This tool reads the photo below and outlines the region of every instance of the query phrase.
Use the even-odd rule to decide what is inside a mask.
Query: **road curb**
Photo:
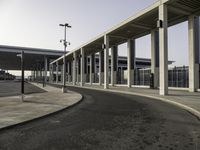
[[[192,108],[186,105],[170,100],[166,98],[163,98],[151,95],[141,94],[132,92],[122,91],[115,90],[109,89],[105,89],[107,90],[103,89],[95,88],[87,87],[73,86],[69,85],[72,87],[84,88],[93,90],[97,90],[107,92],[118,93],[132,95],[138,96],[145,97],[161,101],[177,106],[180,108],[185,110],[194,116],[199,120],[200,120],[200,112],[195,109]]]
[[[80,94],[81,97],[79,101],[73,104],[58,110],[47,114],[45,115],[40,116],[29,120],[23,121],[22,122],[10,125],[9,125],[5,127],[0,128],[0,132],[2,132],[9,129],[16,127],[18,127],[22,125],[24,125],[31,122],[46,118],[47,117],[51,117],[49,116],[55,115],[59,113],[68,109],[70,109],[74,107],[83,101],[84,97],[83,95],[79,93],[77,94]],[[75,93],[77,93],[76,91]]]

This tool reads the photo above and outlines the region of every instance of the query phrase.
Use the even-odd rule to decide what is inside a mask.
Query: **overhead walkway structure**
[[[32,71],[32,76],[34,76],[34,78],[41,77],[42,77],[42,71],[46,82],[47,78],[47,72],[52,69],[49,68],[49,63],[56,59],[60,57],[64,54],[63,51],[48,49],[43,49],[26,47],[10,46],[4,45],[0,45],[0,69],[7,70],[21,70],[21,61],[19,57],[16,56],[19,54],[21,54],[22,50],[24,53],[24,70],[28,71]]]
[[[115,80],[116,76],[117,57],[118,45],[125,43],[127,43],[127,59],[128,77],[127,86],[130,87],[133,83],[133,77],[135,66],[135,41],[136,39],[146,35],[151,34],[151,71],[154,75],[154,86],[159,87],[160,95],[168,95],[168,28],[175,25],[183,22],[188,20],[188,26],[189,46],[188,50],[189,58],[189,91],[194,92],[199,88],[199,65],[200,61],[199,56],[199,30],[200,0],[159,0],[147,8],[132,16],[86,43],[82,45],[77,48],[72,50],[64,56],[61,57],[52,62],[51,61],[51,66],[62,61],[65,56],[70,69],[68,71],[71,75],[71,80],[74,85],[78,83],[83,86],[85,82],[85,61],[86,56],[90,56],[92,60],[95,53],[99,53],[100,67],[99,78],[99,84],[102,85],[103,84],[105,89],[109,88],[109,49],[111,49],[111,85],[114,85],[113,82]],[[91,70],[90,74],[92,79],[92,74],[94,73],[94,69],[92,69],[94,65],[94,61],[91,61]],[[77,80],[79,74],[80,76],[80,80]]]

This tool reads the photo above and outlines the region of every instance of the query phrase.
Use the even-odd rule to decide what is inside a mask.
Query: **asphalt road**
[[[21,92],[21,82],[17,81],[8,80],[6,81],[2,80],[4,81],[0,81],[0,97],[9,96],[15,96],[20,94]],[[25,82],[24,86],[24,90],[25,94],[40,93],[45,92],[44,90],[32,85],[33,84],[30,84],[26,82]]]
[[[76,106],[49,117],[18,126],[8,130],[0,131],[0,149],[3,150],[200,150],[200,121],[189,113],[175,106],[159,101],[141,97],[90,90],[70,87],[70,89],[81,93],[84,95],[84,100]]]

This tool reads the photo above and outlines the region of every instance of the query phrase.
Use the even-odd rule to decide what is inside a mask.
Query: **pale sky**
[[[29,47],[62,50],[64,46],[59,42],[63,37],[63,28],[59,27],[59,24],[67,22],[73,27],[67,31],[67,37],[71,44],[68,48],[69,51],[77,47],[122,21],[155,2],[157,0],[0,0],[0,45],[8,45]],[[188,27],[187,22],[169,28],[169,60],[173,60],[176,61],[175,65],[188,65],[188,33],[187,29]],[[136,56],[141,57],[150,58],[150,37],[149,35],[136,40]],[[126,46],[120,46],[119,55],[126,55]]]

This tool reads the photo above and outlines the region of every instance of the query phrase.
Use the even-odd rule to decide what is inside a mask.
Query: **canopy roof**
[[[63,51],[54,50],[46,49],[42,49],[32,48],[22,47],[10,46],[0,45],[0,69],[9,70],[20,70],[20,66],[21,62],[19,57],[16,56],[22,52],[20,51],[24,51],[24,62],[25,70],[32,70],[37,67],[44,64],[44,59],[46,56],[48,60],[54,60],[58,58],[63,55]]]
[[[72,57],[73,52],[77,51],[77,53],[79,53],[81,48],[84,48],[85,50],[86,55],[97,52],[102,50],[102,45],[104,41],[104,36],[107,35],[109,36],[109,46],[112,47],[112,46],[121,44],[127,42],[127,39],[133,39],[141,37],[151,33],[151,31],[156,29],[157,27],[157,23],[159,12],[158,13],[159,6],[163,3],[167,5],[168,7],[168,25],[169,27],[185,21],[188,20],[188,16],[192,15],[200,15],[200,0],[159,0],[147,8],[132,16],[115,26],[103,33],[94,38],[88,42],[82,45],[66,54],[67,59],[72,59],[73,55]],[[52,62],[53,64],[57,61],[61,61],[63,58],[63,56]]]

